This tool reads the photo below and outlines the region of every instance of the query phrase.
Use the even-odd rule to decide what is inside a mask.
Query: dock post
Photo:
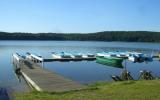
[[[12,53],[12,62],[14,62],[14,58]]]
[[[42,68],[44,68],[44,60],[43,58],[41,62],[42,64]]]
[[[125,64],[124,68],[126,71],[126,64],[127,66],[126,62],[127,63],[125,58]]]

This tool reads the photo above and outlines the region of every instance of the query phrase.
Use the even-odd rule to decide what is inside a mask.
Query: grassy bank
[[[62,93],[48,93],[44,92],[40,93],[40,92],[23,93],[16,93],[15,96],[15,100],[118,100],[116,99],[121,100],[159,100],[160,98],[160,80],[153,80],[151,81],[138,81],[122,82],[104,83],[100,83],[94,84],[89,86],[90,89],[78,91],[73,91]]]

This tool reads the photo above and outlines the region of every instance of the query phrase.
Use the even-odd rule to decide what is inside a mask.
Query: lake
[[[12,64],[12,53],[18,52],[19,53],[25,54],[27,52],[32,52],[44,56],[47,54],[51,54],[51,52],[59,52],[64,51],[69,52],[94,53],[106,51],[114,51],[119,50],[126,51],[124,50],[131,51],[136,51],[143,52],[149,54],[154,54],[160,52],[160,43],[138,43],[134,42],[130,43],[126,42],[110,42],[80,41],[0,41],[0,87],[5,87],[13,89],[15,91],[21,91],[28,90],[28,87],[23,79],[19,80],[14,72],[14,68]],[[95,62],[97,61],[86,61],[72,62],[74,61],[68,62],[60,62],[56,61],[58,62],[45,62],[44,64],[45,68],[49,70],[57,73],[63,76],[84,84],[87,84],[100,81],[112,81],[111,77],[109,76],[114,75],[120,75],[123,69],[102,65]],[[127,70],[131,72],[131,75],[135,78],[133,79],[138,79],[140,69],[141,70],[150,70],[154,76],[160,76],[160,63],[157,59],[155,61],[147,63],[138,63],[128,62],[127,60]]]

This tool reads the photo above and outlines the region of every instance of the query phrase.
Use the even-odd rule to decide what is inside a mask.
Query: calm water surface
[[[18,52],[24,54],[27,52],[32,52],[43,56],[46,57],[46,56],[51,57],[50,53],[54,51],[57,52],[65,51],[68,52],[74,52],[89,53],[87,52],[93,53],[105,51],[110,50],[131,50],[143,52],[151,54],[160,52],[160,43],[138,43],[116,42],[90,42],[84,41],[86,42],[78,41],[0,41],[0,87],[5,87],[10,88],[14,90],[21,91],[26,90],[28,89],[26,85],[24,80],[18,80],[18,79],[14,72],[12,62],[12,56],[11,58],[12,53]],[[122,69],[103,65],[99,64],[94,61],[83,61],[79,62],[47,62],[44,64],[45,68],[51,71],[53,71],[73,80],[77,81],[81,83],[86,84],[99,81],[109,81],[113,80],[109,77],[112,75],[120,75]],[[144,69],[152,71],[153,75],[158,76],[160,76],[160,63],[159,61],[155,61],[151,63],[137,63],[127,62],[127,68],[131,73],[134,78],[137,79],[139,75],[139,71]]]

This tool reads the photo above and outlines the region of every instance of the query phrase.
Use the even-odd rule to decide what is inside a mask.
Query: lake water
[[[24,54],[27,52],[31,52],[44,56],[45,56],[52,53],[50,52],[59,52],[64,51],[69,52],[94,53],[105,51],[126,50],[132,51],[130,50],[138,51],[151,54],[158,53],[160,50],[160,43],[139,43],[117,42],[98,42],[92,41],[94,42],[80,41],[0,41],[0,87],[5,87],[10,88],[17,91],[21,91],[28,90],[28,88],[24,80],[18,80],[18,79],[14,72],[12,62],[12,53],[18,52]],[[96,61],[82,61],[78,62],[45,62],[44,64],[45,68],[51,71],[53,71],[59,74],[76,81],[84,84],[88,84],[93,82],[102,81],[111,81],[113,80],[109,77],[112,75],[120,75],[122,69],[103,65],[96,63]],[[127,70],[129,70],[134,78],[135,79],[137,79],[139,75],[139,71],[142,70],[150,70],[154,76],[160,76],[160,62],[156,60],[156,61],[149,63],[138,63],[128,62],[127,60]]]

